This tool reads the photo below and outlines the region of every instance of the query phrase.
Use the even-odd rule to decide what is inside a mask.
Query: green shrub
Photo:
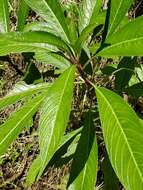
[[[79,4],[72,2],[62,6],[58,0],[21,0],[18,11],[17,18],[17,31],[10,32],[8,4],[8,0],[2,0],[0,6],[0,56],[5,56],[12,53],[34,52],[34,58],[39,61],[52,64],[54,67],[59,69],[60,76],[52,83],[43,83],[21,86],[0,100],[0,110],[18,101],[26,99],[20,109],[13,113],[0,128],[0,157],[6,152],[9,146],[17,137],[34,115],[40,108],[39,135],[39,142],[40,152],[38,156],[34,161],[28,173],[26,184],[30,185],[40,178],[48,164],[53,160],[59,158],[62,151],[69,145],[75,147],[72,156],[73,160],[67,185],[67,189],[72,190],[94,190],[98,169],[98,149],[96,137],[97,128],[94,124],[95,116],[95,112],[99,111],[101,127],[108,155],[104,154],[105,160],[103,167],[105,189],[120,189],[115,175],[115,173],[126,190],[143,190],[143,126],[142,121],[131,107],[122,97],[126,93],[136,99],[143,95],[143,88],[141,76],[142,68],[137,65],[137,56],[143,56],[143,16],[130,20],[127,17],[127,13],[133,2],[132,0],[109,0],[107,10],[101,10],[102,4],[102,0],[84,0]],[[86,110],[83,127],[64,135],[69,120],[76,76],[80,77],[85,84],[88,94],[92,94],[91,100],[97,98],[98,109],[90,105]],[[101,60],[111,58],[116,64],[106,66],[101,71],[105,74],[115,78],[115,87],[112,91],[103,87],[99,87],[94,77],[98,73],[96,69]],[[41,20],[26,24],[26,20],[29,8],[36,12],[41,18]],[[77,137],[76,145],[73,141]]]

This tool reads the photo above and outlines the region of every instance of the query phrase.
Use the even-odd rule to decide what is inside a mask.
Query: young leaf
[[[34,98],[30,100],[24,105],[8,119],[5,123],[0,126],[0,156],[2,156],[7,150],[9,146],[16,138],[19,134],[25,127],[27,122],[35,113],[45,98],[45,93],[38,95]]]
[[[0,34],[0,55],[5,55],[11,53],[31,52],[33,52],[43,50],[51,51],[53,48],[55,46],[62,50],[69,52],[70,52],[69,48],[64,41],[63,41],[58,37],[54,35],[47,32],[43,32],[39,31],[40,32],[13,32],[2,34]]]
[[[97,55],[102,56],[139,56],[143,55],[143,31],[141,30],[140,30],[143,26],[143,18],[142,16],[137,18],[133,21],[132,21],[126,25],[118,31],[109,37],[106,41],[105,46]]]
[[[83,29],[89,25],[94,24],[96,21],[98,15],[101,8],[102,2],[102,0],[83,0],[81,4],[81,6],[79,12],[80,16],[79,14],[79,29],[80,33],[81,33]]]
[[[0,32],[8,32],[9,30],[9,13],[8,4],[8,0],[1,0],[0,5]]]
[[[18,2],[19,6],[18,6],[17,21],[17,30],[19,31],[23,31],[26,21],[26,18],[28,14],[29,10],[29,8],[27,4],[26,4],[24,0],[19,0]]]
[[[40,171],[38,175],[38,179],[39,179],[48,163],[51,159],[58,147],[62,140],[69,117],[72,99],[73,89],[73,84],[75,76],[75,68],[76,67],[72,66],[63,73],[59,78],[53,85],[48,92],[48,95],[44,102],[42,107],[41,112],[39,132],[40,156],[42,161],[41,164]]]
[[[69,33],[68,28],[66,24],[64,15],[62,9],[58,0],[39,0],[41,1],[33,0],[25,0],[25,1],[31,8],[32,9],[38,14],[46,21],[48,22],[50,28],[51,26],[52,30],[56,31],[60,37],[64,40],[68,41],[68,42],[70,41],[69,37]]]
[[[94,29],[98,24],[99,23],[93,23],[95,24],[91,24],[84,28],[80,35],[75,44],[75,50],[78,52],[80,52],[81,49],[85,43],[87,39],[87,38],[89,35]],[[100,29],[103,27],[100,25],[98,26],[101,27]]]
[[[125,189],[139,190],[143,190],[143,132],[143,127],[141,124],[140,120],[136,114],[128,104],[119,96],[113,92],[104,88],[96,88],[97,100],[98,100],[100,117],[104,138],[105,143],[112,166],[115,172],[119,178]]]
[[[94,190],[96,180],[97,170],[98,157],[97,150],[97,146],[95,130],[94,128],[93,121],[92,113],[89,111],[86,115],[85,120],[85,124],[81,133],[81,136],[78,144],[77,147],[74,158],[70,174],[68,185],[68,189],[71,190]]]
[[[13,91],[12,91],[7,95],[4,97],[0,99],[0,110],[5,108],[5,107],[15,103],[18,101],[19,101],[26,97],[29,97],[37,93],[47,90],[50,86],[50,84],[44,83],[37,85],[28,85],[24,84],[16,85],[16,86]]]
[[[109,26],[108,36],[115,32],[117,27],[118,27],[121,21],[122,21],[131,5],[133,2],[133,0],[111,0],[110,11]]]

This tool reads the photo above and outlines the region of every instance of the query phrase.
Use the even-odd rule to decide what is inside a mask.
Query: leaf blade
[[[48,52],[50,53],[44,52],[40,52],[36,53],[34,57],[35,57],[35,59],[41,62],[48,64],[50,64],[60,69],[61,73],[62,72],[69,68],[70,66],[70,62],[64,58],[64,57],[60,55],[55,53],[52,53]]]
[[[41,94],[43,95],[39,95],[31,100],[27,103],[21,107],[21,109],[14,113],[5,123],[0,126],[0,156],[1,156],[5,153],[9,146],[16,138],[21,131],[25,126],[25,122],[26,124],[27,120],[31,119],[31,118],[35,113],[44,99],[45,98],[45,94]]]
[[[118,27],[120,23],[123,19],[129,8],[133,2],[133,0],[125,0],[127,1],[121,0],[111,0],[110,18],[109,21],[109,29],[108,33],[107,37],[108,36],[115,32],[116,28]]]
[[[75,72],[75,68],[76,67],[72,66],[64,72],[60,77],[53,85],[50,89],[49,93],[42,107],[41,114],[40,123],[39,134],[40,154],[42,161],[40,171],[37,180],[41,176],[46,166],[54,154],[60,143],[61,143],[62,137],[64,134],[65,129],[68,121],[70,110],[72,98],[73,89],[73,85]]]
[[[90,25],[94,23],[95,23],[96,18],[99,13],[102,3],[102,0],[83,0],[83,1],[80,8],[79,15],[80,13],[79,18],[79,30],[81,33],[83,29],[89,25]]]
[[[62,143],[61,143],[56,151],[56,153],[54,155],[52,159],[53,159],[52,163],[49,164],[55,164],[55,160],[54,156],[56,156],[57,153],[58,156],[58,160],[59,158],[59,153],[61,148],[63,150],[65,146],[67,150],[68,147],[66,147],[70,145],[68,144],[71,144],[73,140],[74,139],[79,135],[80,135],[82,129],[80,128],[72,132],[70,132],[63,136],[62,141]],[[29,186],[33,184],[39,172],[41,163],[40,157],[41,158],[39,154],[36,159],[35,159],[30,167],[30,168],[27,175],[26,182],[26,186]],[[56,159],[57,161],[57,156]]]
[[[42,92],[40,91],[47,90],[50,86],[50,84],[34,85],[28,85],[24,84],[22,85],[17,85],[15,89],[14,90],[9,93],[11,94],[9,94],[4,97],[0,99],[0,110],[5,108],[5,107],[15,103],[18,101],[22,100],[23,98],[28,97],[32,95],[37,93],[38,92]]]
[[[51,51],[56,47],[65,51],[70,52],[69,48],[65,42],[58,37],[54,35],[47,32],[43,32],[39,31],[40,32],[11,32],[3,34],[0,34],[0,55],[6,55],[10,53],[14,53],[29,52],[34,52],[42,50]]]
[[[49,26],[53,29],[51,30],[57,31],[57,32],[61,38],[67,41],[71,41],[69,39],[69,32],[66,23],[64,15],[62,11],[62,9],[60,5],[59,1],[55,0],[43,0],[39,1],[35,0],[25,0],[25,1],[29,6],[30,7],[45,20],[49,23]]]
[[[8,0],[1,0],[0,7],[0,32],[8,32],[9,30],[9,15],[8,4]]]
[[[135,113],[127,103],[119,96],[111,91],[104,88],[96,88],[96,92],[99,106],[100,116],[104,138],[109,157],[114,170],[122,183],[126,189],[130,189],[134,190],[138,189],[141,190],[143,187],[143,169],[142,165],[143,161],[141,155],[142,155],[143,139],[141,134],[143,134],[143,127],[142,127],[139,119]]]
[[[28,6],[25,2],[24,0],[19,0],[19,2],[17,3],[19,3],[18,7],[17,20],[17,30],[19,31],[23,31],[26,21],[26,17],[27,17],[29,11],[29,7]]]
[[[71,170],[68,185],[68,189],[71,190],[94,190],[97,173],[98,158],[97,147],[96,136],[93,123],[92,117],[93,117],[91,112],[90,110],[87,114],[86,112],[85,122],[81,135],[75,154]],[[90,177],[89,175],[90,172]]]
[[[108,38],[105,43],[105,47],[99,51],[97,55],[102,56],[134,56],[139,56],[143,55],[143,50],[142,46],[143,38],[143,34],[142,30],[139,29],[142,28],[143,24],[143,17],[141,16],[132,21],[125,25],[125,26],[115,33]],[[132,48],[133,47],[135,48]]]

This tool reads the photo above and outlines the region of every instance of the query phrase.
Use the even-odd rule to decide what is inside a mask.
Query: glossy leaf
[[[119,96],[113,92],[104,88],[96,88],[97,100],[98,100],[99,110],[104,139],[108,154],[113,168],[115,172],[119,178],[125,189],[130,190],[142,190],[143,188],[143,131],[143,127],[141,124],[140,120],[136,114],[130,106]]]
[[[69,49],[67,45],[59,38],[52,34],[45,32],[10,32],[12,33],[0,34],[0,55],[5,55],[11,53],[31,52],[33,52],[43,50],[51,51],[55,45],[56,46],[59,47],[58,48],[69,52]]]
[[[8,119],[5,123],[0,126],[0,156],[2,156],[7,150],[9,146],[16,138],[19,134],[25,127],[27,122],[35,113],[45,98],[45,93],[44,93],[40,95],[39,95],[34,98],[30,100],[24,105]]]
[[[31,8],[32,9],[39,15],[48,23],[52,30],[57,31],[58,35],[63,39],[69,41],[69,34],[68,27],[67,27],[63,12],[62,13],[62,9],[58,0],[39,0],[41,1],[33,0],[25,0],[25,1]]]
[[[131,5],[133,2],[133,0],[111,0],[110,14],[109,23],[109,28],[108,35],[110,35],[115,32],[117,28],[118,28],[120,23],[124,18]]]
[[[140,30],[143,26],[143,18],[142,16],[137,18],[133,21],[132,21],[126,25],[121,29],[109,37],[104,45],[105,47],[97,54],[100,56],[139,56],[143,55],[143,50],[142,46],[143,42],[143,31],[141,30]]]
[[[12,104],[16,103],[16,102],[21,100],[26,97],[29,97],[37,93],[47,90],[50,86],[50,84],[44,83],[43,84],[35,85],[18,84],[15,87],[9,94],[4,97],[0,99],[0,110]]]
[[[1,0],[0,5],[0,32],[8,32],[9,30],[9,13],[8,4],[8,0]]]
[[[38,180],[39,179],[48,163],[49,162],[56,151],[58,147],[62,140],[67,124],[69,117],[72,99],[73,89],[73,84],[75,76],[75,68],[76,67],[72,66],[63,73],[59,78],[53,85],[48,92],[48,95],[44,102],[43,107],[42,105],[39,130],[39,132],[40,154],[42,162],[41,163],[40,171],[38,176]]]
[[[93,123],[92,113],[89,111],[90,112],[86,114],[85,120],[85,124],[81,133],[81,136],[78,144],[77,147],[73,161],[73,163],[71,169],[68,185],[68,189],[71,190],[94,190],[95,186],[97,171],[98,156],[97,151],[97,147],[96,136]]]
[[[24,0],[19,0],[18,3],[19,5],[18,6],[17,21],[17,30],[19,31],[23,31],[26,21],[27,16],[29,11],[29,7],[28,6],[25,2]]]
[[[101,8],[102,2],[102,0],[83,0],[81,4],[79,14],[80,12],[79,19],[79,29],[80,33],[81,33],[83,29],[89,25],[93,24],[98,20],[96,20],[98,15]]]

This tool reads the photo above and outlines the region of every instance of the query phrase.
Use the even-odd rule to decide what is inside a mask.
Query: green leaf
[[[89,25],[94,24],[96,21],[98,15],[101,8],[102,2],[102,0],[83,0],[80,7],[79,14],[79,29],[80,33],[81,33],[83,29]]]
[[[75,44],[77,39],[78,39],[78,32],[77,28],[78,30],[76,22],[76,18],[73,17],[75,16],[71,16],[71,18],[68,18],[67,21],[68,26],[70,33],[70,40],[72,45],[74,45]]]
[[[143,82],[141,82],[136,84],[135,84],[125,89],[125,93],[126,92],[131,95],[135,98],[140,98],[138,97],[143,96]]]
[[[9,13],[8,4],[8,0],[1,0],[0,5],[0,32],[8,32],[9,30]]]
[[[40,32],[13,32],[2,34],[0,34],[0,55],[5,55],[11,53],[31,52],[33,52],[43,50],[51,51],[53,48],[55,46],[62,50],[69,52],[70,52],[69,48],[64,41],[52,34],[46,32],[42,32],[38,31]]]
[[[102,56],[139,56],[143,55],[143,32],[141,29],[143,26],[143,16],[139,17],[129,23],[112,35],[107,39],[105,45],[104,43],[104,48],[99,51],[97,55]]]
[[[98,167],[97,168],[98,160],[97,145],[96,138],[95,129],[94,129],[92,113],[90,111],[86,114],[84,126],[82,132],[81,131],[81,136],[78,144],[77,147],[74,158],[70,174],[68,185],[68,189],[71,190],[94,190],[95,186],[96,179]]]
[[[133,0],[111,0],[110,11],[109,26],[108,36],[115,32],[117,28],[118,28],[120,23],[124,18],[128,10],[133,2]]]
[[[37,93],[47,90],[50,86],[50,84],[46,83],[41,83],[43,84],[35,85],[31,85],[21,84],[17,84],[14,89],[15,90],[12,90],[9,94],[4,97],[0,99],[0,110],[5,108],[5,107],[15,103],[18,101],[19,101],[26,97],[29,97]]]
[[[75,44],[75,50],[79,53],[81,49],[85,43],[89,35],[94,29],[98,24],[99,23],[94,23],[96,24],[91,24],[84,28],[80,35]],[[97,26],[100,27],[101,30],[102,26],[101,25]]]
[[[142,190],[143,188],[143,131],[143,126],[142,126],[139,118],[130,106],[119,96],[113,92],[104,88],[96,88],[97,100],[98,100],[100,117],[104,138],[105,143],[110,160],[113,168],[116,174],[119,178],[125,189],[130,190]]]
[[[109,159],[107,154],[106,152],[104,159],[102,163],[102,169],[104,177],[104,189],[102,190],[119,190],[119,182],[117,177],[112,167]]]
[[[113,74],[117,69],[115,64],[110,64],[101,69],[101,72],[105,75],[109,76]]]
[[[29,6],[32,9],[46,21],[51,29],[57,32],[60,37],[64,40],[68,41],[68,42],[70,41],[69,37],[69,33],[68,28],[66,24],[64,15],[62,9],[58,0],[39,0],[41,1],[33,0],[25,0],[25,1]]]
[[[119,92],[125,91],[124,90],[127,85],[128,85],[129,81],[134,73],[134,71],[135,59],[133,59],[130,57],[124,57],[120,62],[118,65],[117,70],[113,73],[115,73],[115,89]]]
[[[65,135],[63,137],[61,145],[58,147],[61,148],[63,146],[74,137],[81,133],[82,129],[82,127],[80,127],[80,128],[75,130],[71,132],[69,132]]]
[[[39,155],[38,155],[36,159],[32,162],[32,166],[31,164],[29,171],[28,169],[28,173],[26,179],[25,185],[26,187],[31,186],[34,182],[39,172],[41,163],[41,159]]]
[[[45,93],[38,95],[34,98],[28,101],[28,103],[25,103],[18,111],[13,114],[12,115],[5,123],[0,126],[0,157],[6,152],[9,146],[17,137],[21,131],[25,128],[27,121],[31,119],[31,118],[35,113],[38,109],[40,105],[43,101],[45,98]]]
[[[53,157],[51,161],[51,163],[55,165],[55,162],[58,160],[56,159],[60,160],[60,156],[62,155],[66,148],[66,151],[68,151],[67,149],[71,144],[76,137],[81,133],[82,128],[80,128],[72,132],[70,132],[63,136],[62,141]],[[39,172],[41,163],[40,156],[39,154],[36,159],[35,159],[30,167],[29,171],[28,172],[26,180],[26,184],[24,185],[28,186],[32,185],[34,182]]]
[[[62,72],[69,68],[70,66],[70,62],[62,56],[58,54],[50,52],[49,53],[45,52],[37,52],[34,57],[35,59],[41,62],[52,65],[60,69],[61,73]]]
[[[58,147],[62,140],[69,117],[72,99],[73,90],[73,86],[75,75],[75,68],[76,67],[72,66],[63,73],[59,78],[52,86],[49,91],[48,94],[47,98],[45,100],[41,110],[40,124],[39,131],[39,132],[40,154],[42,162],[41,163],[40,171],[38,175],[38,179],[39,179],[48,163],[51,159]]]
[[[27,16],[29,11],[29,7],[28,6],[25,2],[24,0],[19,0],[18,3],[19,5],[18,6],[17,21],[17,30],[19,31],[23,31],[26,21]]]
[[[43,31],[54,34],[54,35],[58,36],[58,35],[57,31],[53,30],[53,28],[51,28],[47,22],[43,22],[35,21],[36,22],[27,23],[29,24],[25,25],[24,30],[25,32],[34,31]]]
[[[41,82],[43,82],[43,80],[42,76],[40,72],[36,66],[35,63],[31,62],[28,66],[24,77],[23,80],[24,81],[28,84],[35,84]]]
[[[62,7],[65,15],[66,15],[66,21],[68,28],[70,32],[69,31],[70,38],[70,42],[73,46],[74,45],[78,37],[78,19],[77,19],[79,15],[78,12],[79,14],[78,3],[75,1],[68,1],[70,2],[62,3]]]
[[[143,65],[142,64],[138,64],[138,65],[135,69],[136,74],[138,79],[141,81],[143,81]]]

